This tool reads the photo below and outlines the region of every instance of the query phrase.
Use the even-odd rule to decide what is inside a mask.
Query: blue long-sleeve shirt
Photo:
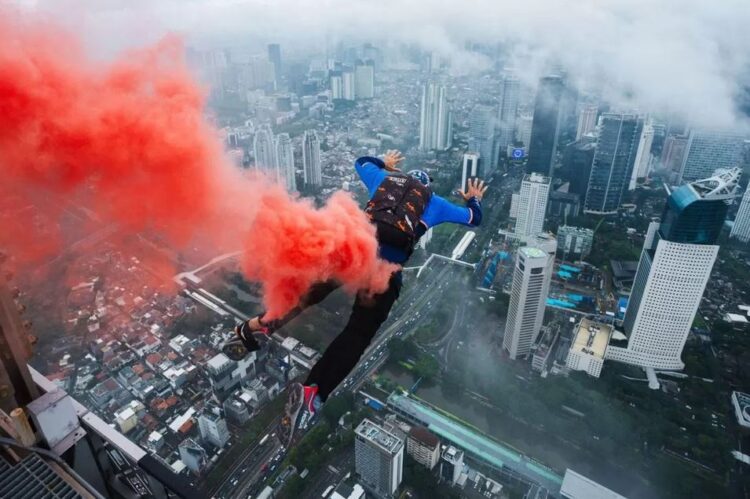
[[[468,200],[465,207],[456,205],[433,193],[426,207],[421,219],[425,231],[430,228],[446,222],[472,226],[479,226],[482,218],[481,204],[475,197]],[[372,198],[383,180],[388,174],[381,159],[373,157],[360,157],[355,162],[355,168],[360,177],[368,190],[369,197]],[[396,263],[404,263],[409,256],[398,249],[381,245],[381,257]]]

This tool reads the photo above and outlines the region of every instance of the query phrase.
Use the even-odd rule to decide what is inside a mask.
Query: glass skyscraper
[[[547,176],[551,176],[560,128],[560,104],[565,85],[561,76],[544,76],[540,81],[536,96],[529,147],[527,173],[537,172]]]
[[[679,181],[684,182],[710,177],[716,169],[732,168],[740,165],[742,160],[743,142],[743,136],[734,133],[722,131],[702,129],[692,129],[689,135],[685,153],[682,159]]]

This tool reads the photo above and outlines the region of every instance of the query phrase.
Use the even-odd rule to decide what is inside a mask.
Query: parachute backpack
[[[399,248],[410,255],[419,236],[417,232],[420,221],[432,194],[431,189],[412,176],[398,173],[386,176],[367,205],[365,211],[376,224],[379,242]]]

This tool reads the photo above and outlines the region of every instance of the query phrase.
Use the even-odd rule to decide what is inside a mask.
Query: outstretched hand
[[[481,200],[488,187],[484,185],[484,181],[477,178],[468,180],[468,185],[465,191],[459,191],[459,194],[467,201],[473,197],[477,198],[477,200]]]
[[[385,165],[385,170],[391,172],[401,171],[397,166],[400,163],[405,159],[399,150],[388,150],[383,157],[383,161]]]

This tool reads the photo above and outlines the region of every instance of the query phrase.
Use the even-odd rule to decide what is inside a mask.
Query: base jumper
[[[475,227],[480,225],[482,217],[481,200],[487,188],[481,180],[471,178],[459,193],[464,198],[465,206],[458,206],[433,193],[430,188],[431,179],[425,171],[413,170],[404,175],[396,166],[404,159],[400,152],[393,150],[386,153],[382,159],[374,157],[361,157],[355,161],[355,169],[368,190],[369,198],[365,211],[375,225],[379,249],[379,258],[402,266],[409,259],[418,240],[428,229],[442,223],[455,223]],[[311,370],[304,383],[293,383],[290,388],[286,411],[279,428],[279,438],[282,444],[288,446],[301,422],[309,423],[335,388],[354,368],[398,298],[402,282],[402,271],[391,274],[388,288],[380,294],[369,296],[359,293],[354,302],[348,322],[343,330],[331,343]],[[234,360],[242,359],[249,351],[258,350],[272,332],[278,329],[295,317],[304,309],[320,302],[341,285],[337,282],[327,281],[313,285],[297,307],[280,320],[264,321],[262,313],[235,327],[236,336],[223,345],[222,351]]]

